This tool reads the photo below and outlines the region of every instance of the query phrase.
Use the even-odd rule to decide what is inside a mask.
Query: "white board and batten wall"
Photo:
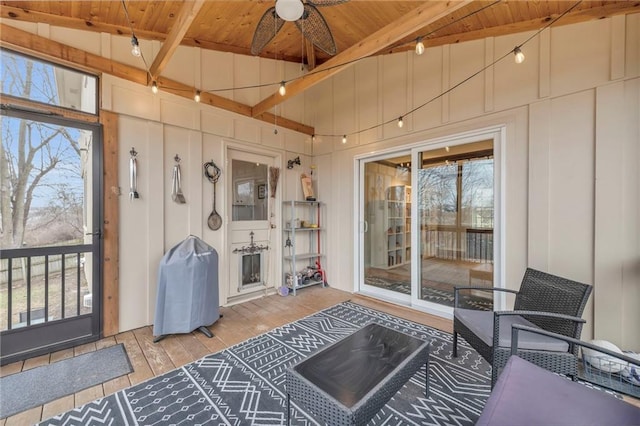
[[[206,219],[211,210],[211,189],[201,174],[202,163],[211,159],[223,165],[228,143],[278,152],[283,163],[301,153],[304,170],[314,163],[318,198],[328,204],[328,256],[326,266],[331,286],[348,291],[354,291],[354,239],[356,225],[354,159],[362,155],[493,127],[503,128],[506,140],[503,154],[505,231],[504,286],[517,289],[526,265],[594,285],[594,291],[583,317],[588,321],[582,337],[607,339],[626,349],[640,351],[640,78],[640,13],[548,29],[523,46],[526,62],[516,65],[511,55],[443,96],[438,96],[517,46],[534,33],[525,33],[430,48],[421,57],[408,52],[366,59],[277,107],[277,114],[315,127],[317,137],[312,150],[310,137],[280,128],[276,136],[271,125],[163,93],[153,96],[147,88],[106,75],[102,75],[102,108],[119,113],[121,212],[120,323],[122,331],[153,323],[157,267],[163,252],[189,234],[199,235],[221,253],[220,262],[225,263],[226,232],[208,230]],[[180,46],[163,75],[186,84],[209,89],[278,81],[298,75],[298,65]],[[62,29],[44,24],[5,23],[137,67],[127,38]],[[139,152],[141,201],[127,202],[129,153],[132,146]],[[186,206],[172,203],[169,196],[173,155],[181,155]],[[282,167],[280,199],[300,197],[299,170]],[[252,105],[274,90],[269,87],[219,94]],[[160,43],[141,40],[142,51],[151,58],[159,49]],[[429,103],[404,118],[405,126],[400,130],[392,120],[432,99]],[[388,121],[391,123],[349,136],[347,144],[341,144],[341,136]],[[217,190],[219,199],[226,198],[224,173]]]
[[[548,29],[523,47],[526,61],[516,65],[512,55],[440,98],[442,93],[519,45],[534,33],[524,33],[427,49],[421,57],[409,52],[366,59],[320,85],[327,99],[322,100],[324,113],[316,112],[316,133],[336,135],[318,141],[328,152],[316,159],[322,173],[341,185],[331,185],[326,200],[329,206],[329,263],[333,277],[339,273],[340,280],[331,284],[353,291],[356,278],[353,259],[356,244],[340,236],[355,235],[356,221],[344,218],[357,215],[354,204],[342,202],[355,196],[354,160],[368,154],[448,137],[497,125],[505,129],[504,172],[505,227],[504,286],[518,289],[525,268],[529,266],[595,286],[583,317],[587,320],[582,337],[610,340],[625,349],[640,351],[640,141],[640,14],[635,14]],[[347,144],[341,144],[341,135],[391,120],[387,125],[349,136]],[[433,102],[404,117],[404,128],[397,128],[394,119],[434,98]]]

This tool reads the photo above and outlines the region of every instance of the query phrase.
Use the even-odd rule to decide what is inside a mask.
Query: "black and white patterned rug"
[[[373,321],[431,342],[429,371],[430,387],[430,398],[424,397],[425,369],[424,365],[371,421],[368,425],[472,425],[477,421],[490,392],[490,366],[462,338],[459,342],[459,358],[452,358],[452,335],[349,302],[344,302],[256,337],[172,371],[42,422],[46,425],[197,425],[286,425],[285,370],[292,364],[333,342],[350,334],[363,325]],[[292,401],[292,425],[318,425],[313,417]]]
[[[444,283],[436,283],[425,280],[422,286],[420,297],[423,300],[451,307],[454,307],[454,286],[450,285],[450,289],[435,288],[433,284],[440,285],[448,285]],[[364,280],[366,284],[404,294],[411,295],[411,283],[404,280],[391,279],[373,276],[367,276]],[[480,297],[464,292],[460,292],[460,307],[468,309],[485,310],[493,310],[493,300],[485,297]]]

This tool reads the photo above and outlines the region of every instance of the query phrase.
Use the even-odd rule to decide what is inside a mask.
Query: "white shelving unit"
[[[284,277],[284,283],[295,296],[297,290],[306,287],[319,284],[325,286],[326,278],[322,263],[325,256],[321,250],[324,245],[323,239],[325,230],[322,226],[324,222],[325,205],[318,201],[298,201],[292,200],[283,202],[283,210],[282,214],[283,220],[283,239],[285,243],[282,269]]]
[[[377,201],[372,205],[373,209],[382,210],[383,214],[380,220],[374,223],[372,237],[372,265],[381,268],[391,268],[406,264],[411,261],[411,186],[397,185],[386,188],[385,199]]]

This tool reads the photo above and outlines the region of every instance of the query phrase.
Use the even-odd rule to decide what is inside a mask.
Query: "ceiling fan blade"
[[[251,46],[251,53],[254,55],[258,55],[264,48],[276,35],[285,22],[277,16],[275,7],[270,7],[264,14],[259,21],[254,34]]]
[[[331,6],[340,4],[348,2],[350,0],[307,0],[307,3],[311,4],[317,7]]]
[[[304,5],[304,12],[302,17],[295,22],[295,24],[305,37],[311,41],[315,47],[316,47],[327,54],[332,56],[336,54],[337,48],[330,29],[325,20],[314,5],[308,3]]]

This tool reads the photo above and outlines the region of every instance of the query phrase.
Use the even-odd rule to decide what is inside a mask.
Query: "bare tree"
[[[2,142],[0,150],[0,245],[4,248],[21,247],[25,240],[25,231],[30,212],[38,189],[64,185],[64,175],[77,166],[80,153],[79,144],[67,127],[34,119],[14,118],[4,115],[2,119]],[[57,95],[56,83],[51,67],[21,57],[3,54],[2,75],[3,82],[2,92],[28,99],[55,99]],[[54,175],[58,177],[47,181],[47,177]]]

